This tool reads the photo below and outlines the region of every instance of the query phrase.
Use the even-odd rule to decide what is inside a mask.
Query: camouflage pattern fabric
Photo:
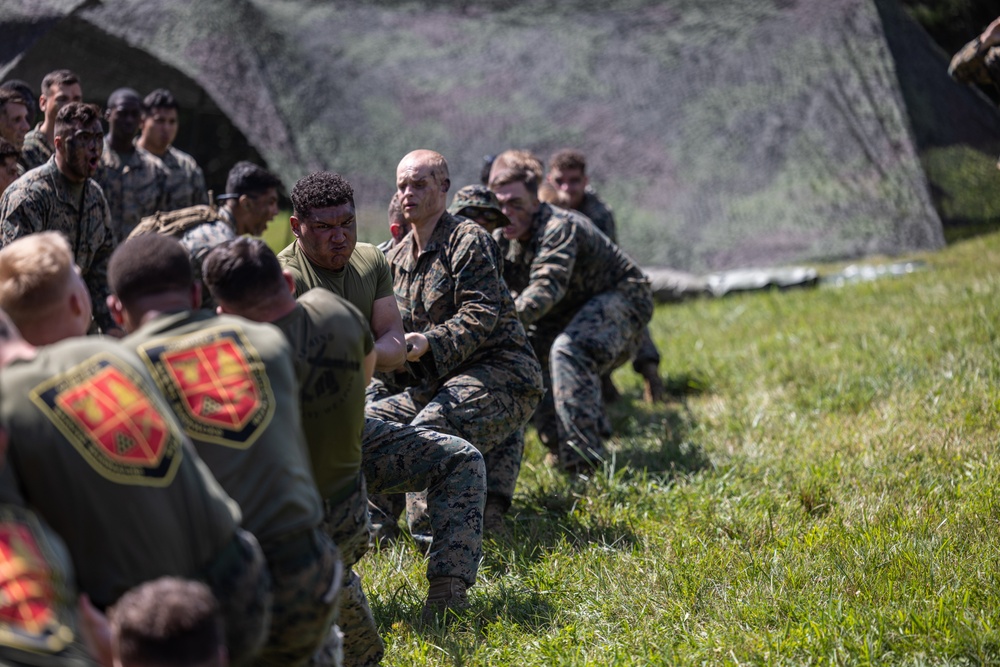
[[[41,130],[41,122],[37,126],[26,134],[19,161],[26,171],[42,165],[54,154],[55,149]]]
[[[363,472],[371,493],[399,493],[427,489],[427,512],[431,523],[434,547],[428,554],[427,578],[459,577],[469,586],[474,584],[482,554],[482,515],[485,502],[486,483],[483,457],[475,447],[458,437],[368,417],[363,438]]]
[[[601,422],[603,413],[600,377],[628,360],[638,348],[645,325],[651,317],[653,306],[651,289],[648,283],[625,282],[621,289],[605,292],[590,299],[555,337],[539,337],[536,341],[539,357],[545,357],[546,385],[550,388],[535,414],[535,423],[540,432],[551,432],[554,422],[559,446],[554,448],[552,442],[545,443],[558,453],[561,465],[570,466],[584,459],[596,461],[604,456]]]
[[[587,219],[580,214],[542,203],[533,223],[531,237],[526,241],[509,241],[496,234],[505,257],[504,276],[512,290],[517,291],[516,306],[523,323],[531,326],[530,337],[543,366],[547,393],[533,419],[543,442],[559,450],[560,460],[567,463],[579,458],[578,451],[589,457],[602,455],[600,377],[621,364],[638,348],[643,327],[650,319],[653,307],[651,287],[639,267]]]
[[[361,584],[361,578],[352,568],[368,550],[372,531],[368,506],[368,497],[364,475],[359,475],[358,487],[349,497],[336,504],[327,503],[324,528],[340,548],[344,566],[344,581],[341,593],[340,610],[335,622],[344,636],[343,667],[360,667],[379,664],[384,654],[384,645]]]
[[[414,259],[414,235],[408,235],[387,255],[393,275],[393,284],[406,332],[421,332],[428,338],[429,350],[419,361],[407,364],[408,371],[419,380],[418,386],[369,404],[366,413],[370,416],[432,429],[468,440],[484,454],[499,446],[529,419],[541,396],[541,369],[517,317],[510,294],[500,275],[497,248],[488,233],[474,223],[444,212],[419,257]],[[488,469],[488,489],[512,489],[519,473],[520,456],[509,452],[492,460],[504,464],[501,469]],[[411,532],[420,530],[423,503],[417,498],[409,499]],[[397,374],[397,382],[408,383]]]
[[[113,230],[118,241],[124,240],[141,219],[160,210],[167,210],[166,186],[168,177],[167,171],[162,162],[150,153],[137,149],[126,155],[113,150],[106,137],[99,167],[94,178],[101,186],[110,208]]]
[[[226,642],[232,667],[252,665],[260,652],[268,636],[272,618],[273,590],[267,562],[255,537],[245,530],[238,529],[231,541],[204,570],[201,577],[210,588],[219,602],[225,626]]]
[[[961,83],[973,83],[985,85],[992,84],[1000,88],[1000,47],[984,48],[979,35],[954,55],[950,63],[948,71],[950,76]]]
[[[197,205],[209,204],[203,171],[192,156],[172,146],[161,156],[157,156],[167,171],[167,177],[165,186],[166,196],[166,203],[163,210],[175,210]]]
[[[228,208],[224,206],[219,208],[219,220],[198,225],[188,230],[178,239],[181,244],[188,252],[191,260],[194,278],[201,282],[202,274],[201,268],[204,259],[211,250],[222,243],[237,237],[235,222]],[[215,310],[216,305],[208,290],[202,289],[202,309]]]
[[[593,296],[614,289],[624,282],[648,283],[648,279],[634,261],[604,235],[586,218],[578,213],[542,203],[532,225],[532,236],[526,241],[508,241],[498,232],[494,235],[504,257],[504,277],[511,290],[517,294],[515,303],[519,317],[526,327],[535,324],[551,328],[567,324],[579,308]]]
[[[585,191],[583,198],[577,210],[591,220],[595,226],[599,229],[611,240],[617,244],[617,237],[616,222],[611,208],[601,199],[597,195],[589,186]]]
[[[467,439],[484,452],[499,444],[529,418],[541,394],[540,366],[514,310],[513,300],[501,277],[496,246],[489,235],[475,223],[444,213],[419,257],[414,259],[414,237],[410,235],[388,254],[396,297],[406,332],[421,332],[428,338],[429,350],[419,361],[406,364],[411,377],[395,376],[399,384],[417,384],[401,393],[369,405],[369,416],[432,428]]]
[[[335,617],[340,596],[342,572],[339,551],[325,531],[318,529],[311,529],[262,546],[273,584],[272,622],[268,639],[255,664],[260,666],[287,667],[306,665],[332,665],[324,658],[331,652],[322,650],[323,644],[331,639],[330,629]]]
[[[90,293],[94,318],[98,326],[105,331],[116,327],[105,302],[109,293],[107,285],[107,265],[115,246],[115,238],[112,230],[109,208],[101,189],[94,180],[88,179],[82,186],[72,184],[60,173],[53,157],[41,167],[32,170],[16,181],[4,192],[0,204],[0,248],[19,238],[39,231],[60,231],[67,237]]]

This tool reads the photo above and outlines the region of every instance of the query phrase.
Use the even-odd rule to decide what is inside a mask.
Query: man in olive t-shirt
[[[291,275],[282,269],[274,254],[261,239],[239,238],[217,246],[204,260],[202,278],[222,311],[258,322],[271,322],[283,331],[292,346],[299,384],[303,425],[317,484],[326,503],[326,528],[342,552],[346,573],[339,617],[335,620],[344,634],[345,665],[365,665],[385,651],[358,576],[351,567],[367,552],[370,535],[367,494],[361,469],[365,390],[374,368],[375,354],[368,326],[359,311],[347,301],[325,289],[312,289],[295,300]]]
[[[332,587],[339,571],[337,549],[320,528],[323,515],[322,502],[313,479],[302,429],[290,348],[282,333],[273,327],[198,310],[199,297],[187,251],[173,238],[153,234],[132,238],[116,250],[109,264],[112,315],[131,334],[123,341],[138,352],[211,471],[244,511],[244,525],[259,539],[275,586],[271,632],[257,663],[269,665],[305,665],[326,640],[339,595]]]
[[[235,665],[254,657],[266,629],[270,595],[262,555],[253,537],[237,529],[241,513],[199,458],[139,358],[118,343],[89,337],[72,338],[37,349],[24,341],[5,313],[0,309],[0,423],[10,436],[7,464],[0,475],[0,502],[33,508],[66,542],[76,571],[78,588],[100,609],[106,609],[132,586],[168,574],[205,579],[223,603],[229,649]]]

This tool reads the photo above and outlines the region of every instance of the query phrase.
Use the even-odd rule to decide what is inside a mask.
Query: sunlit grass
[[[652,325],[671,387],[687,392],[658,407],[642,404],[640,379],[627,367],[615,373],[624,398],[610,410],[619,435],[611,443],[615,459],[586,481],[573,482],[543,465],[543,449],[532,432],[509,524],[511,538],[487,542],[479,583],[471,590],[472,613],[447,629],[421,629],[416,625],[426,585],[422,556],[407,540],[367,558],[359,566],[388,646],[387,665],[812,664],[994,664],[1000,661],[1000,576],[1000,464],[996,455],[999,405],[1000,234],[960,242],[938,254],[923,256],[928,269],[905,276],[835,288],[762,293],[658,307]]]

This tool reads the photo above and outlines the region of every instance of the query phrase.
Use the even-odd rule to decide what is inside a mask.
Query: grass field
[[[508,525],[512,537],[488,541],[471,613],[445,630],[416,627],[425,586],[423,559],[409,540],[368,556],[359,567],[387,644],[386,665],[601,665],[605,664],[972,665],[1000,663],[1000,464],[996,455],[1000,400],[1000,233],[957,241],[942,253],[921,256],[928,269],[907,276],[845,286],[755,294],[658,307],[651,326],[677,397],[664,407],[643,405],[639,380],[628,367],[615,372],[625,397],[611,409],[618,433],[612,443],[615,459],[589,480],[573,482],[542,464],[543,449],[532,434]]]

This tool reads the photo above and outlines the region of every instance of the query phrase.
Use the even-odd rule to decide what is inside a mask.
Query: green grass
[[[627,367],[615,373],[625,398],[611,410],[618,434],[611,443],[615,460],[588,481],[572,482],[544,466],[542,448],[532,432],[509,524],[513,538],[487,542],[479,582],[471,591],[472,613],[446,629],[421,629],[416,625],[425,588],[423,559],[408,540],[366,557],[359,568],[387,645],[386,665],[719,665],[976,665],[1000,663],[1000,459],[996,457],[1000,380],[1000,233],[960,241],[939,254],[921,256],[929,269],[906,276],[836,288],[762,293],[658,307],[651,326],[673,387],[688,391],[664,406],[643,405],[639,378]]]

